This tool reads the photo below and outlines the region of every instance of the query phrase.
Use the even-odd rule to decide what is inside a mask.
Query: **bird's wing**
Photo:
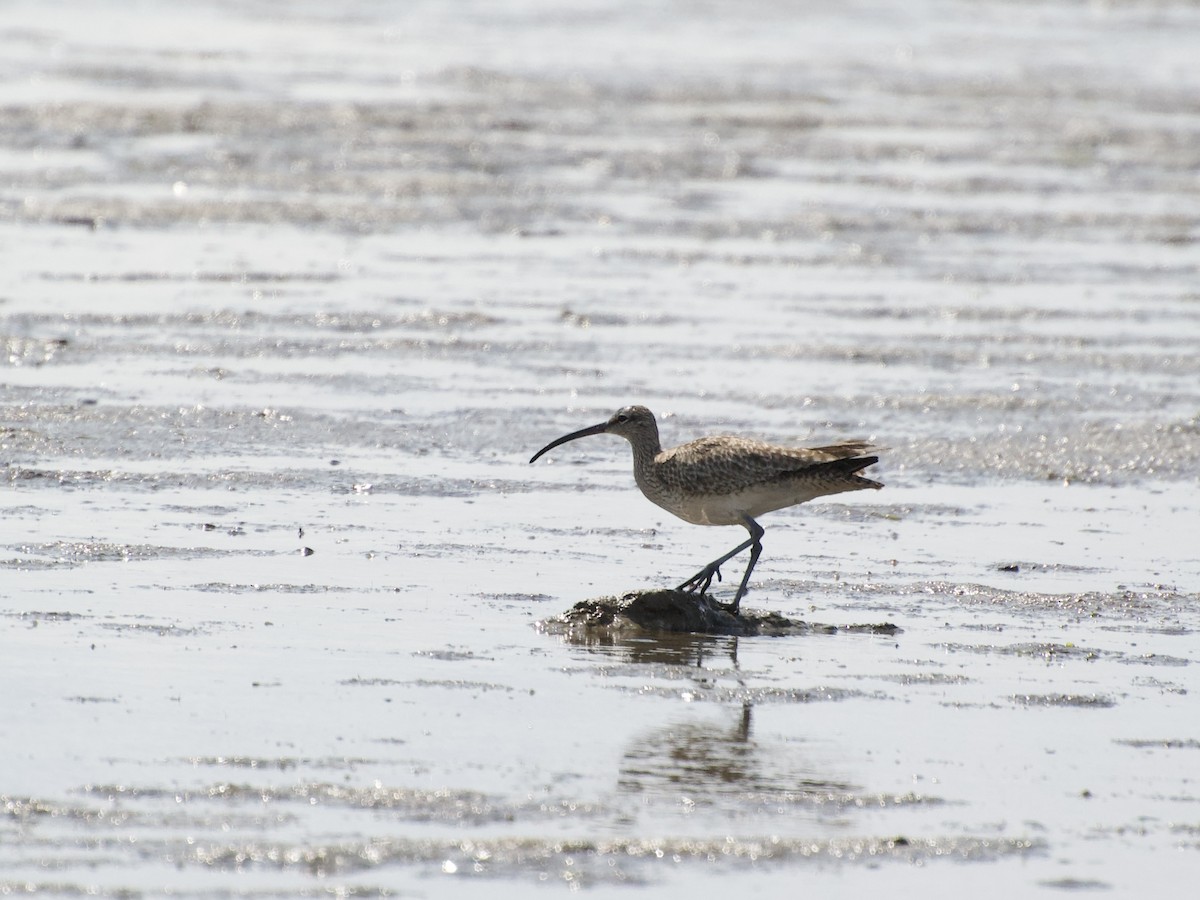
[[[705,437],[663,452],[655,459],[660,476],[667,485],[684,494],[709,493],[731,493],[785,477],[801,474],[806,470],[834,461],[856,457],[871,450],[871,445],[864,441],[853,441],[811,449],[781,447],[738,437]]]
[[[851,440],[826,446],[799,451],[803,453],[823,454],[827,456],[829,460],[842,459],[873,454],[885,449],[865,440]]]

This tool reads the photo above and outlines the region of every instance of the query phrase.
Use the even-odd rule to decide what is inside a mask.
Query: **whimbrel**
[[[878,489],[884,485],[856,474],[879,460],[868,441],[851,441],[809,449],[784,447],[733,436],[704,437],[665,451],[661,447],[656,419],[650,409],[639,405],[621,408],[605,422],[567,434],[546,445],[531,458],[530,464],[560,444],[590,435],[616,434],[631,442],[636,484],[649,500],[687,522],[700,525],[741,525],[749,531],[749,539],[707,565],[677,588],[704,596],[723,564],[748,548],[751,556],[734,600],[726,608],[736,616],[751,574],[762,551],[761,538],[765,532],[755,519],[764,513],[796,505],[826,495],[869,488]]]

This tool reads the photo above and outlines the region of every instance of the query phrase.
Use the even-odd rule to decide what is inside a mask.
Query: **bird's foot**
[[[736,618],[739,616],[740,603],[742,599],[748,592],[746,584],[743,582],[733,600],[727,603],[713,603],[719,608],[725,612]]]
[[[715,605],[736,618],[739,614],[740,600],[740,596],[734,600],[728,603],[715,603]]]
[[[719,567],[710,564],[689,579],[678,586],[677,591],[695,592],[702,596],[706,594],[714,578],[719,582],[722,578]]]

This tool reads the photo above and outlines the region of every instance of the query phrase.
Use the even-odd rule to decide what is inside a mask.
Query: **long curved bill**
[[[609,423],[605,422],[570,433],[555,440],[550,443],[533,455],[529,462],[531,464],[543,455],[552,449],[572,440],[588,436],[604,433],[607,429]]]

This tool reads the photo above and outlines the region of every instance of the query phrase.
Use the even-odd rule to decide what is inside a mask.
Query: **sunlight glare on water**
[[[8,481],[0,506],[0,759],[0,892],[63,896],[528,896],[531,884],[684,898],[731,888],[764,896],[909,896],[1052,897],[1084,890],[1172,897],[1197,867],[1195,691],[1200,562],[1191,533],[1200,495],[1197,233],[1196,6],[1186,3],[635,4],[427,3],[121,5],[9,3],[0,30],[0,243],[0,455]],[[871,473],[887,486],[770,514],[746,606],[805,622],[783,638],[570,629],[551,621],[580,601],[677,584],[745,533],[685,525],[638,495],[625,443],[608,435],[566,444],[529,466],[538,447],[635,402],[655,410],[666,446],[722,431],[810,447],[858,437],[885,447]],[[715,590],[729,600],[739,561]]]

